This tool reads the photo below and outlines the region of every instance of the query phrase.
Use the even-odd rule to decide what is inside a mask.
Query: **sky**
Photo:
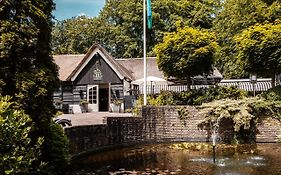
[[[106,0],[54,0],[54,1],[56,4],[56,8],[53,12],[53,14],[57,20],[62,20],[74,17],[74,16],[85,15],[92,17],[98,16],[98,15],[100,11],[103,7],[105,3]]]

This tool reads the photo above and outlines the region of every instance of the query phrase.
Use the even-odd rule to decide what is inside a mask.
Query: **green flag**
[[[152,15],[151,4],[150,0],[147,0],[147,17],[148,23],[147,24],[149,29],[153,28],[152,27]]]

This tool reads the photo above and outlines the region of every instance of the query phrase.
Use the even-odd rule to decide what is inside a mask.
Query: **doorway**
[[[109,88],[108,84],[106,85],[100,86],[99,91],[99,111],[109,111]]]

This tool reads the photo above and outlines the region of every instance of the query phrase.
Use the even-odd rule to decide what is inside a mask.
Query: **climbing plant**
[[[262,117],[268,116],[280,119],[281,109],[281,101],[269,101],[262,98],[258,97],[256,98],[247,98],[238,100],[234,100],[226,99],[214,101],[209,103],[205,103],[201,106],[198,106],[199,111],[200,115],[204,116],[205,118],[201,125],[208,125],[211,123],[216,123],[216,121],[220,121],[224,118],[230,119],[233,121],[234,137],[235,141],[240,143],[247,142],[251,142],[255,141],[255,135],[257,130],[256,128],[258,120],[264,118]]]

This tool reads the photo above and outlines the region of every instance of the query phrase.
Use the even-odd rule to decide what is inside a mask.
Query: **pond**
[[[95,174],[100,175],[104,174],[119,175],[139,174],[142,175],[156,175],[160,174],[179,175],[281,175],[281,144],[268,144],[246,145],[238,146],[218,145],[216,149],[216,159],[214,164],[213,159],[213,153],[210,145],[205,143],[171,143],[169,144],[158,144],[138,146],[129,148],[125,148],[102,152],[88,155],[73,161],[71,166],[72,168],[70,175],[84,175]]]

